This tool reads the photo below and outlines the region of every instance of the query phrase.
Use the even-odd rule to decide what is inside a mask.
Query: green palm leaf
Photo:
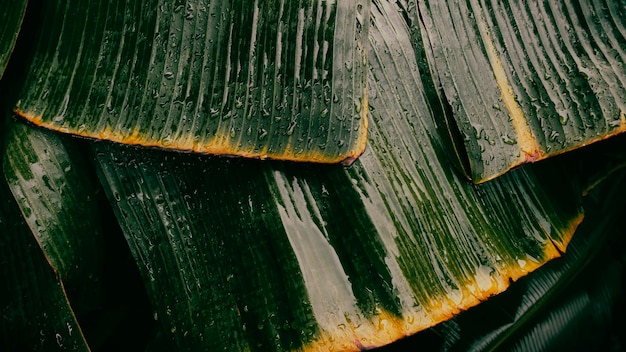
[[[0,324],[0,344],[3,350],[22,350],[29,347],[45,350],[89,351],[87,345],[66,296],[63,285],[51,269],[34,239],[4,181],[0,180]]]
[[[421,82],[408,52],[408,59],[392,57],[393,49],[402,47],[408,35],[393,37],[379,35],[403,29],[391,26],[397,13],[391,5],[381,4],[380,11],[372,12],[372,55],[371,99],[372,111],[370,150],[347,171],[340,167],[314,168],[299,165],[294,168],[199,159],[193,156],[168,155],[100,144],[95,148],[106,190],[153,295],[158,316],[181,349],[195,349],[202,345],[199,335],[215,348],[293,349],[298,347],[351,349],[376,346],[434,324],[508,286],[509,279],[515,279],[559,253],[555,245],[563,249],[580,218],[576,178],[565,184],[558,168],[517,172],[481,187],[471,186],[458,177],[443,155],[437,135],[425,133],[433,130],[434,122],[422,94],[410,95],[401,87],[385,91],[379,88],[402,77],[412,89],[419,89]],[[281,315],[277,308],[286,305],[294,312],[305,311],[302,316]],[[294,269],[290,272],[266,277],[282,265]],[[248,299],[248,292],[262,292],[263,300]],[[203,298],[205,286],[211,286],[214,297]],[[306,334],[293,340],[291,328]],[[198,323],[221,317],[215,325]],[[158,287],[171,287],[168,298]],[[286,291],[295,304],[281,297]],[[272,316],[284,318],[273,323]],[[510,208],[527,210],[512,213]]]
[[[517,5],[471,1],[466,4],[405,1],[223,1],[83,2],[68,0],[32,5],[50,15],[28,35],[37,38],[24,54],[28,73],[15,112],[38,125],[92,139],[81,141],[7,118],[3,126],[3,171],[12,195],[4,191],[0,239],[4,268],[0,299],[3,308],[2,341],[7,348],[39,348],[30,327],[14,323],[44,314],[53,318],[40,324],[45,347],[106,349],[124,327],[123,318],[136,311],[126,303],[106,301],[113,258],[98,249],[112,237],[124,237],[141,277],[153,314],[140,316],[148,331],[132,344],[151,350],[355,350],[378,347],[436,325],[507,289],[509,284],[563,254],[584,216],[585,193],[624,163],[622,148],[586,154],[584,169],[567,157],[527,166],[480,185],[470,184],[458,170],[459,164],[478,181],[503,173],[529,154],[519,134],[509,143],[502,137],[526,127],[547,156],[618,133],[623,119],[623,62],[621,8],[607,3],[591,11],[592,4]],[[32,233],[50,265],[24,266],[14,254],[21,244],[8,234]],[[204,152],[280,159],[354,163],[351,167],[237,159],[122,145],[111,141]],[[557,41],[570,54],[556,58],[537,42],[524,41],[526,51],[515,49],[528,33],[508,26],[521,23]],[[484,341],[513,345],[526,339],[518,321],[500,327]],[[545,133],[560,99],[571,100],[555,145]],[[532,68],[544,59],[575,68],[573,76],[564,75],[555,63],[553,78],[538,79]],[[546,321],[551,328],[574,319],[583,300],[576,298]],[[619,178],[605,181],[612,197],[600,202],[612,220],[619,210]],[[575,33],[558,39],[552,26],[562,16]],[[42,286],[14,289],[31,272]],[[13,92],[16,74],[1,82],[0,92]],[[30,243],[25,256],[34,260],[41,253]],[[18,218],[19,231],[4,226],[8,218]],[[141,297],[134,285],[128,285],[128,296]],[[454,322],[434,327],[445,335]],[[368,150],[355,162],[364,145],[368,126]],[[585,50],[585,42],[598,47],[597,55]],[[597,233],[609,233],[614,226],[602,225]],[[472,58],[470,75],[462,65]],[[608,308],[616,295],[599,304]],[[113,314],[93,314],[111,307]],[[19,61],[8,68],[20,73]],[[105,308],[96,306],[101,292]],[[127,250],[119,243],[113,254]],[[538,312],[544,306],[531,299]],[[580,107],[589,102],[589,115]]]
[[[21,210],[23,217],[45,253],[50,264],[71,293],[77,294],[84,299],[93,301],[92,305],[97,305],[102,258],[100,251],[103,242],[96,186],[89,180],[90,165],[83,155],[70,143],[66,143],[58,136],[47,131],[36,130],[25,125],[9,121],[6,135],[7,145],[4,157],[4,174]]]
[[[60,131],[126,143],[218,154],[229,154],[253,157],[324,162],[352,162],[364,150],[367,124],[366,76],[363,43],[366,37],[368,1],[315,2],[311,1],[200,1],[184,2],[155,0],[143,3],[98,1],[45,2],[46,30],[39,38],[33,66],[17,111],[32,122]]]
[[[618,223],[626,210],[621,199],[625,193],[623,179],[625,172],[621,172],[610,182],[593,191],[591,196],[585,199],[589,212],[562,259],[550,263],[512,285],[509,290],[497,298],[457,316],[433,329],[441,339],[431,344],[448,351],[539,350],[585,350],[589,349],[622,350],[625,342],[620,329],[623,318],[624,306],[620,300],[623,295],[624,266],[622,251],[615,248],[622,248],[624,240]],[[426,343],[427,335],[415,336],[400,343],[418,345]],[[602,149],[595,149],[595,153],[602,154]],[[484,320],[483,324],[475,323]]]
[[[421,1],[415,11],[415,19],[432,58],[429,62],[462,134],[462,143],[468,154],[471,167],[470,175],[474,181],[484,181],[493,178],[522,163],[539,160],[623,132],[626,128],[626,33],[625,10],[619,2],[563,1],[534,3],[486,1],[441,1]]]
[[[27,0],[7,0],[1,7],[2,11],[0,14],[0,78],[1,78],[14,48],[26,8]]]

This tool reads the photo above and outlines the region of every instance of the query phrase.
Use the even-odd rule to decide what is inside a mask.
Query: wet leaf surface
[[[367,37],[369,0],[317,2],[305,1],[197,1],[177,2],[153,0],[149,2],[124,1],[118,2],[103,1],[87,2],[77,0],[66,2],[45,2],[45,29],[37,40],[35,57],[16,111],[30,121],[54,130],[125,143],[209,153],[328,163],[353,162],[365,149],[367,122],[365,44]]]

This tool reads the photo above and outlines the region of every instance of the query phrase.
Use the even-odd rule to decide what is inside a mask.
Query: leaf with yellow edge
[[[426,42],[425,53],[443,100],[448,104],[462,136],[455,141],[466,151],[470,167],[469,175],[476,183],[489,180],[523,163],[536,161],[598,141],[626,131],[626,11],[620,2],[601,2],[593,1],[505,2],[481,0],[461,1],[433,0],[418,2],[410,0],[412,17],[415,22],[415,40]]]
[[[512,285],[506,292],[435,327],[430,332],[441,337],[441,348],[453,351],[491,351],[498,350],[515,351],[542,350],[602,350],[621,349],[626,341],[622,331],[626,306],[622,303],[625,292],[623,283],[626,278],[626,263],[622,259],[626,251],[626,239],[623,235],[621,221],[626,213],[626,204],[622,201],[626,191],[626,171],[622,168],[585,197],[586,216],[562,258],[546,265]],[[407,346],[422,346],[425,335],[412,337],[401,342]],[[599,155],[605,154],[610,149],[606,148]]]
[[[66,1],[46,1],[44,30],[37,40],[37,49],[16,112],[36,124],[59,131],[117,142],[206,153],[326,163],[352,163],[365,149],[367,124],[366,71],[364,43],[367,37],[369,0],[299,1],[261,0],[170,1],[154,0],[140,2],[128,0],[119,2],[70,0]]]
[[[428,328],[506,289],[509,284],[562,253],[582,218],[580,181],[559,164],[542,164],[513,172],[485,185],[472,185],[460,176],[449,161],[426,96],[401,3],[374,0],[371,13],[370,44],[371,147],[351,168],[284,164],[210,158],[147,150],[101,142],[94,144],[99,173],[142,275],[161,327],[179,350],[249,350],[352,351],[376,347]]]

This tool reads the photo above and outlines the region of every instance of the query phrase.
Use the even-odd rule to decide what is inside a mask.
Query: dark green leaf
[[[431,67],[462,134],[462,141],[469,157],[472,180],[479,182],[493,178],[522,163],[541,159],[601,140],[626,130],[626,10],[620,1],[599,1],[502,2],[481,0],[455,1],[434,0],[419,2],[418,8],[421,39],[426,43]]]
[[[153,300],[158,319],[175,341],[178,349],[191,350],[210,346],[214,350],[245,350],[248,343],[272,350],[289,349],[311,339],[315,326],[302,281],[298,274],[298,265],[279,221],[274,220],[276,211],[259,167],[235,165],[226,162],[204,161],[192,156],[163,154],[130,149],[117,153],[117,148],[98,145],[98,159],[102,166],[103,177],[110,186],[109,194]]]
[[[161,324],[180,349],[254,350],[289,349],[351,350],[378,346],[436,324],[508,287],[510,282],[528,273],[563,251],[582,216],[579,183],[557,164],[544,164],[517,171],[484,185],[473,186],[460,177],[448,160],[427,102],[402,9],[397,3],[374,1],[370,33],[371,147],[351,168],[272,164],[235,160],[227,161],[96,143],[95,150],[106,191],[141,270]]]
[[[365,148],[367,120],[366,73],[364,42],[367,35],[369,0],[326,2],[265,0],[252,2],[247,0],[195,1],[72,1],[45,1],[46,18],[24,92],[16,109],[18,113],[33,122],[60,131],[120,142],[219,154],[231,154],[262,158],[351,163]]]
[[[62,284],[51,269],[23,219],[15,202],[12,197],[4,180],[0,180],[0,348],[7,351],[23,351],[27,350],[46,351],[89,351],[83,338],[81,330],[70,307]]]
[[[91,166],[81,154],[94,151],[100,177],[139,268],[161,328],[148,350],[166,349],[171,340],[178,350],[353,350],[379,346],[440,322],[507,288],[509,283],[561,254],[582,218],[581,195],[624,160],[620,155],[606,163],[598,158],[582,172],[561,160],[517,170],[487,185],[470,186],[448,160],[451,148],[441,134],[455,133],[452,113],[458,113],[454,93],[473,87],[463,71],[446,78],[449,67],[434,60],[447,48],[436,36],[444,27],[431,25],[455,11],[436,11],[434,2],[374,0],[370,18],[369,1],[222,1],[82,2],[72,0],[36,3],[44,21],[38,40],[24,40],[15,61],[31,68],[17,111],[52,129],[126,142],[195,150],[208,144],[252,150],[254,156],[292,159],[293,154],[328,162],[342,150],[355,151],[336,158],[354,160],[364,142],[365,113],[371,109],[371,149],[351,168],[255,162],[141,149],[100,142],[82,152],[66,139],[25,126],[9,124],[8,147],[3,167],[26,221],[14,222],[25,233],[29,224],[64,281],[81,283],[83,257],[99,252],[81,238],[86,223],[107,212],[82,195],[92,195]],[[11,350],[42,342],[42,348],[75,347],[64,332],[83,343],[60,282],[46,264],[42,272],[27,263],[39,253],[31,237],[29,253],[13,242],[6,219],[22,219],[8,191],[0,189],[1,199],[13,202],[0,212],[2,276],[2,341]],[[622,9],[609,3],[607,23],[595,22],[603,11],[589,11],[585,4],[518,5],[535,15],[533,6],[546,6],[553,12],[529,27],[558,22],[552,14],[566,10],[579,42],[602,42],[589,67],[585,47],[572,49],[564,38],[574,76],[558,78],[567,89],[590,87],[589,98],[573,94],[573,117],[584,119],[581,104],[590,103],[590,114],[610,112],[612,99],[621,86],[612,86],[607,72],[620,69],[623,47],[616,45],[614,58],[601,59],[624,26],[615,17]],[[470,16],[453,17],[454,24],[473,24],[465,29],[448,25],[446,35],[458,31],[474,37],[466,50],[489,64],[516,65],[506,32],[521,36],[523,31],[497,30],[503,17],[518,19],[517,5],[469,1]],[[517,92],[538,78],[518,79],[525,66],[512,71],[487,70],[484,93],[509,93],[522,110],[540,105]],[[92,348],[110,348],[104,339],[128,336],[128,303],[117,303],[88,336]],[[612,283],[600,295],[576,296],[554,310],[555,322],[576,321],[591,296],[600,308],[615,300],[618,284]],[[370,24],[369,103],[365,93],[364,39]],[[561,52],[546,50],[543,54],[521,53],[528,63],[554,59]],[[19,91],[19,69],[3,79],[3,92]],[[142,291],[111,279],[131,296],[141,296]],[[589,26],[576,29],[580,18],[591,19]],[[149,335],[154,318],[143,318]],[[595,36],[599,27],[607,28],[607,37]],[[581,67],[589,68],[589,77],[580,77]],[[36,50],[33,65],[28,50]],[[146,345],[142,337],[133,346]]]
[[[102,258],[102,227],[95,193],[96,187],[91,182],[90,165],[74,144],[53,133],[10,121],[6,135],[7,145],[3,160],[4,174],[25,220],[44,252],[48,261],[57,273],[73,298],[83,300],[80,304],[93,306],[98,304],[99,280]]]
[[[626,191],[623,180],[626,175],[622,172],[603,184],[601,191],[596,190],[584,200],[589,211],[563,258],[548,264],[512,286],[509,290],[496,299],[456,317],[435,328],[445,339],[443,350],[452,351],[537,350],[622,350],[625,342],[620,329],[623,325],[625,306],[621,300],[624,294],[624,282],[626,278],[626,268],[624,264],[624,239],[620,222],[626,211],[623,201]],[[485,324],[476,324],[476,320],[484,320]]]
[[[525,283],[527,288],[513,324],[504,332],[490,336],[491,346],[504,346],[520,351],[528,350],[530,346],[541,346],[546,349],[564,350],[587,349],[620,350],[625,347],[622,333],[619,327],[623,325],[625,311],[623,302],[626,272],[623,232],[621,222],[626,211],[623,200],[626,194],[625,179],[626,174],[622,173],[603,183],[602,190],[589,196],[586,203],[590,210],[587,220],[581,227],[576,239],[562,260],[532,276]],[[620,348],[620,342],[614,338],[622,339]]]
[[[2,77],[7,64],[14,47],[20,28],[26,8],[27,0],[3,0],[0,6],[0,78]]]

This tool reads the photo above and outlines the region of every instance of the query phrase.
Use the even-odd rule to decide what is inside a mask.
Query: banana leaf
[[[479,187],[467,183],[449,161],[424,94],[408,30],[395,3],[376,1],[371,13],[370,44],[370,148],[352,167],[291,165],[238,160],[225,160],[126,147],[101,142],[94,145],[100,177],[141,272],[160,324],[179,350],[357,350],[379,346],[439,323],[507,288],[511,280],[515,280],[563,252],[582,216],[580,182],[557,162],[516,171]]]
[[[623,300],[626,271],[624,265],[624,236],[619,224],[626,211],[623,201],[626,191],[623,180],[626,175],[623,169],[591,191],[590,195],[585,198],[586,217],[562,258],[551,262],[515,283],[504,293],[488,301],[430,329],[382,348],[380,352],[409,350],[417,346],[425,350],[452,351],[489,351],[500,350],[513,351],[546,350],[623,350],[626,345],[622,329],[626,307]],[[595,155],[601,156],[610,150],[605,146],[601,148],[594,148]]]
[[[4,0],[0,6],[0,78],[2,77],[14,48],[24,16],[26,8],[27,0]]]
[[[481,0],[463,1],[430,0],[421,2],[409,1],[417,40],[426,43],[428,62],[443,100],[447,103],[461,137],[452,137],[462,146],[456,147],[469,164],[469,175],[476,183],[489,180],[522,163],[535,161],[604,139],[626,130],[626,10],[621,2],[584,0],[575,2],[567,1],[533,2],[518,1],[506,2]]]
[[[624,294],[623,285],[626,275],[623,258],[624,254],[623,248],[624,240],[619,222],[626,211],[622,199],[626,192],[623,181],[626,174],[622,172],[614,176],[612,182],[605,182],[584,200],[589,210],[587,216],[562,259],[550,263],[512,286],[498,301],[494,301],[460,315],[436,328],[446,338],[442,350],[453,351],[518,350],[584,350],[589,349],[622,350],[626,342],[620,328],[623,324],[624,305],[621,299]],[[475,325],[476,319],[489,320],[489,324]],[[446,335],[444,331],[456,331]],[[491,305],[491,310],[484,309]]]
[[[91,181],[89,163],[81,153],[57,135],[8,120],[6,136],[7,144],[4,156],[4,175],[15,198],[25,220],[45,254],[48,261],[73,297],[76,309],[76,302],[83,301],[81,305],[87,310],[98,305],[99,280],[102,263],[102,228],[96,192],[98,188]]]
[[[0,180],[0,346],[2,350],[11,351],[22,350],[28,346],[32,349],[55,351],[85,351],[89,350],[65,293],[63,284],[51,269],[20,212],[4,180]]]
[[[479,351],[499,349],[526,351],[531,349],[540,350],[567,350],[586,349],[619,350],[625,347],[623,334],[618,327],[623,325],[624,306],[621,302],[624,293],[624,283],[626,276],[623,251],[615,250],[624,245],[623,234],[618,223],[626,212],[622,199],[626,192],[624,188],[624,172],[611,183],[612,187],[606,189],[587,198],[590,211],[585,223],[581,227],[578,237],[574,238],[564,258],[534,275],[525,282],[525,291],[518,307],[514,312],[514,321],[495,331],[490,332],[473,341],[469,350]],[[457,350],[468,350],[464,347]],[[599,195],[600,199],[592,199]]]
[[[355,113],[349,123],[366,124],[365,113],[370,112],[369,150],[349,168],[229,159],[140,148],[102,142],[57,139],[54,133],[42,134],[35,126],[8,124],[4,171],[23,214],[14,209],[9,218],[23,219],[25,209],[46,208],[43,197],[28,197],[29,172],[43,168],[40,180],[69,180],[77,188],[60,194],[55,187],[38,191],[54,198],[53,214],[33,212],[40,221],[72,227],[72,221],[97,210],[76,207],[77,195],[94,191],[92,164],[75,160],[93,158],[104,190],[136,262],[154,312],[143,320],[150,327],[155,319],[160,327],[147,350],[205,350],[358,350],[380,346],[439,323],[504,290],[513,282],[563,253],[583,216],[583,194],[617,165],[613,159],[593,173],[580,172],[561,159],[516,170],[484,185],[471,185],[458,173],[449,150],[462,149],[443,135],[455,129],[448,113],[456,112],[438,87],[440,80],[434,69],[426,16],[414,2],[377,0],[371,4],[344,1],[280,3],[284,11],[270,12],[271,1],[255,1],[253,7],[224,12],[220,23],[230,25],[231,33],[253,29],[271,41],[295,33],[315,49],[326,47],[306,40],[347,35],[344,49],[355,61],[323,58],[333,69],[325,78],[343,84],[337,73],[351,72],[353,93],[363,88],[368,73],[368,96],[333,95],[330,104]],[[74,133],[111,140],[111,131],[128,132],[124,124],[139,115],[154,134],[171,133],[177,121],[158,120],[155,111],[167,111],[173,119],[185,116],[175,97],[184,97],[178,84],[191,75],[192,67],[179,60],[186,52],[178,38],[191,38],[190,23],[208,24],[201,2],[161,2],[163,7],[139,3],[71,2],[38,4],[47,15],[35,44],[35,55],[17,111],[24,116],[47,116],[61,131],[74,124]],[[66,323],[72,314],[59,281],[52,279],[54,305],[33,304],[25,320],[49,309],[64,316],[44,324]],[[8,316],[29,305],[31,288],[13,291],[8,280],[0,296]],[[57,231],[53,225],[39,232],[35,218],[30,218],[31,233],[54,243],[65,238],[71,243],[81,244],[81,231]],[[8,324],[3,336],[18,336],[11,349],[37,348],[31,325],[16,332],[17,324]],[[130,111],[138,112],[118,120],[105,120],[95,136],[72,118],[94,116],[119,117]],[[108,316],[97,324],[113,339],[123,335],[119,318]],[[294,106],[305,102],[307,87],[291,82],[276,89],[291,92]],[[43,246],[46,258],[65,279],[78,275],[71,266],[56,265],[53,247]],[[145,87],[155,87],[163,106],[154,101],[143,107],[130,102],[132,97],[147,97]],[[243,41],[237,48],[218,34],[223,49],[251,54]],[[68,161],[82,172],[63,175],[57,159]],[[154,76],[135,80],[136,68],[157,70]],[[221,9],[249,4],[214,1],[206,5]],[[346,17],[355,27],[349,34],[335,29]],[[233,53],[240,64],[235,71],[249,73],[247,61]],[[299,20],[314,12],[316,30],[304,30],[313,23]],[[91,347],[112,346],[95,341],[102,337],[87,335]],[[207,76],[197,77],[203,88],[216,83]],[[24,106],[40,108],[41,115],[27,115]],[[232,123],[233,117],[218,116],[218,126]],[[155,38],[176,46],[152,46]],[[369,64],[360,61],[369,43]],[[146,57],[156,61],[142,61],[135,54],[142,50]],[[64,348],[71,345],[56,327]],[[95,29],[106,29],[92,38],[86,35]],[[239,28],[250,19],[259,26]],[[269,18],[281,22],[278,32],[271,24]],[[50,142],[52,153],[37,147]],[[168,36],[157,36],[160,28],[167,28]],[[7,91],[13,82],[4,82],[0,89]],[[11,261],[6,268],[21,267],[3,253]],[[285,40],[285,53],[295,49]],[[64,253],[79,254],[78,246]],[[177,64],[176,70],[167,71],[168,64]],[[283,33],[274,37],[263,30]],[[296,71],[297,65],[280,67]],[[229,105],[238,110],[236,98]],[[351,15],[339,19],[342,10]],[[23,297],[16,305],[11,297]]]
[[[48,1],[43,4],[46,15],[34,55],[34,60],[16,111],[30,121],[48,128],[90,137],[140,145],[262,158],[351,163],[365,148],[367,124],[366,71],[364,43],[367,37],[369,0],[345,1],[200,1],[71,1]]]
[[[0,288],[0,304],[6,314],[0,342],[5,350],[79,350],[65,343],[67,332],[61,331],[53,341],[46,329],[59,329],[57,320],[68,323],[69,334],[80,339],[70,343],[84,349],[101,350],[144,349],[148,338],[154,334],[154,325],[137,269],[112,214],[108,208],[87,153],[84,142],[27,125],[10,118],[6,125],[7,146],[4,155],[4,175],[11,182],[5,193],[7,202],[11,201],[11,212],[3,218],[7,227],[5,245],[10,254],[3,254],[7,266],[1,277],[5,280]],[[28,249],[19,249],[19,237],[10,232],[21,228],[19,235],[27,239]],[[28,265],[16,264],[20,257],[42,260]],[[18,281],[32,275],[36,284],[27,287]],[[39,331],[50,336],[30,338]],[[42,315],[51,319],[49,323],[43,322]],[[42,295],[48,294],[50,298],[39,298],[39,290]],[[13,201],[9,189],[18,201]],[[62,289],[57,294],[55,284]],[[53,300],[53,304],[45,303],[47,299]],[[80,329],[80,335],[76,335],[76,329]]]

